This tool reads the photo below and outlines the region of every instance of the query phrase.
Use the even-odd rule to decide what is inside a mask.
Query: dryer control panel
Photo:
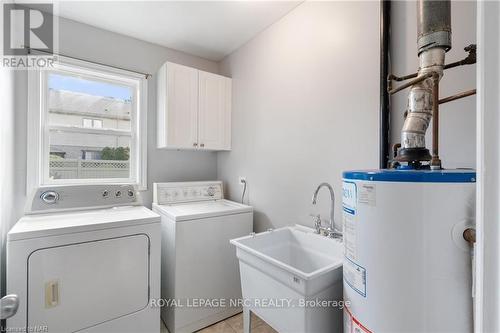
[[[215,181],[213,182],[181,182],[159,183],[154,183],[153,194],[153,202],[161,205],[165,205],[177,203],[198,201],[219,200],[224,198],[223,193],[223,185],[221,181]]]
[[[76,186],[70,185],[65,185],[45,187],[40,187],[34,192],[26,210],[26,214],[31,214],[70,210],[78,210],[92,208],[101,208],[125,205],[136,205],[140,204],[137,192],[133,185],[117,184],[102,185],[94,184],[90,185],[80,185]]]

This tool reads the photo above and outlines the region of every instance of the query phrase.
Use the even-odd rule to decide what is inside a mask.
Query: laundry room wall
[[[169,61],[216,73],[218,69],[218,63],[129,37],[62,18],[59,21],[59,52],[64,55],[71,56],[142,72],[154,74],[148,83],[149,87],[148,104],[148,126],[147,130],[148,146],[148,190],[142,193],[145,205],[150,207],[152,199],[152,183],[163,181],[183,181],[216,179],[216,153],[208,152],[172,151],[156,149],[156,72],[165,61]],[[26,148],[27,98],[27,72],[19,71],[16,75],[16,107],[15,130],[16,153],[15,162],[16,175],[15,182],[15,198],[14,213],[11,224],[22,215],[26,199]]]
[[[472,96],[463,99],[447,103],[440,106],[440,156],[445,168],[468,167],[473,169],[476,164],[476,128],[476,97]],[[417,41],[417,24],[416,1],[392,1],[391,6],[391,58],[392,72],[396,75],[404,75],[418,71]],[[464,51],[464,47],[470,44],[476,44],[476,1],[451,1],[452,48],[446,55],[446,64],[463,59],[468,54]],[[476,88],[476,65],[467,65],[446,70],[440,84],[440,98],[452,95],[464,91]],[[403,114],[407,106],[408,89],[393,95],[391,102],[391,143],[400,143],[400,133],[404,120]],[[427,133],[426,141],[429,148],[431,147],[431,126]]]
[[[355,2],[310,2],[303,3],[220,63],[221,73],[233,77],[232,151],[218,153],[218,177],[226,182],[227,196],[240,202],[242,190],[237,178],[244,175],[249,183],[245,201],[255,208],[254,228],[258,231],[297,223],[313,225],[309,213],[320,213],[327,219],[330,202],[329,194],[323,189],[318,200],[318,208],[311,205],[312,194],[318,184],[328,182],[334,186],[336,197],[336,221],[341,224],[342,170],[378,168],[379,60],[379,1]]]
[[[14,121],[15,117],[14,100],[14,72],[0,65],[0,150],[2,153],[2,160],[0,170],[0,271],[0,297],[5,294],[5,242],[7,233],[12,220],[16,217],[11,207],[14,207],[14,198],[12,194],[15,190],[14,180],[16,171],[13,163],[16,150],[16,143],[14,139]]]

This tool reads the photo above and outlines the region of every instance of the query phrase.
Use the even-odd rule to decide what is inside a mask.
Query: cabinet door
[[[200,71],[199,74],[199,128],[198,132],[199,138],[198,142],[201,149],[222,150],[230,150],[231,146],[231,79],[222,76]]]
[[[198,140],[198,133],[197,129],[198,119],[198,70],[189,67],[167,62],[160,70],[158,82],[158,135],[157,144],[159,148],[197,148]]]

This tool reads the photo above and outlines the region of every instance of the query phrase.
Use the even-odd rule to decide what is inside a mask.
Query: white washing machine
[[[133,185],[89,185],[84,186],[64,186],[38,189],[34,195],[26,215],[17,222],[7,235],[7,292],[18,296],[19,306],[16,314],[7,320],[7,330],[29,332],[160,332],[159,308],[150,307],[150,299],[160,297],[160,219],[157,214],[140,205]]]
[[[193,332],[240,312],[241,288],[238,261],[229,240],[250,234],[253,229],[253,211],[252,207],[224,199],[222,181],[208,182],[162,183],[154,183],[154,197],[153,210],[161,215],[162,235],[162,298],[169,302],[162,307],[161,315],[170,333]]]

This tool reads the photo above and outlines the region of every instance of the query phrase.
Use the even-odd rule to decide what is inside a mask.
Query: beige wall
[[[218,153],[218,177],[225,181],[230,199],[239,201],[242,189],[238,183],[238,176],[246,176],[248,183],[248,202],[255,207],[255,226],[257,231],[298,223],[311,225],[310,213],[321,212],[324,217],[328,217],[329,195],[321,192],[317,208],[311,205],[311,196],[316,186],[323,181],[331,183],[336,190],[336,221],[341,224],[341,171],[356,168],[376,168],[378,164],[379,61],[379,3],[375,1],[362,2],[305,2],[221,62],[221,73],[233,77],[232,151]]]

